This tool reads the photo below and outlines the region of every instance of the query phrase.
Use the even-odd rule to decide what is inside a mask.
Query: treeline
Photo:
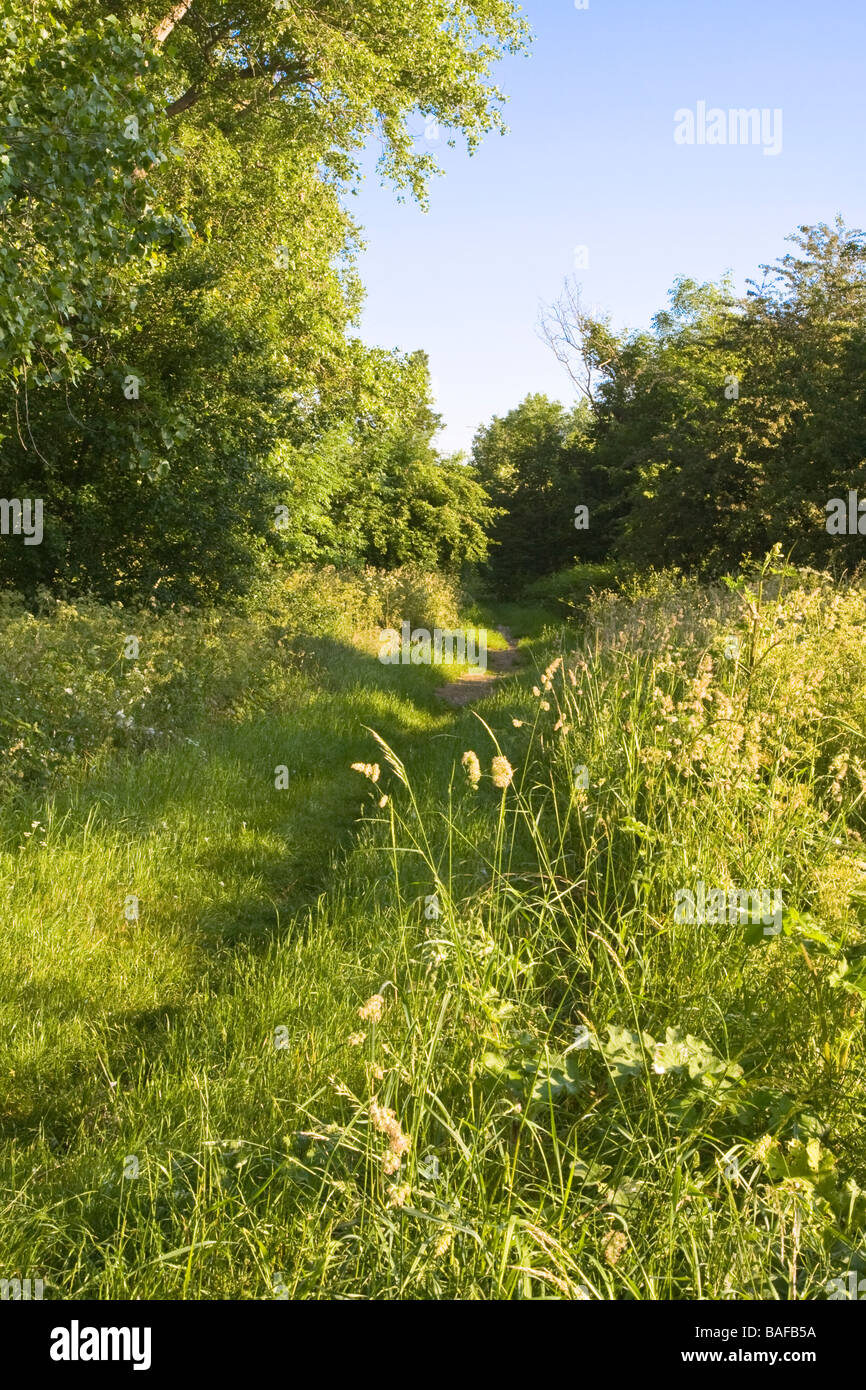
[[[426,358],[365,347],[355,333],[363,294],[354,265],[361,234],[346,210],[363,146],[379,140],[382,176],[421,202],[435,162],[414,137],[411,124],[429,119],[473,145],[501,125],[501,95],[489,77],[497,56],[523,48],[526,29],[510,0],[383,0],[374,6],[319,0],[301,6],[275,0],[55,0],[0,0],[0,498],[44,500],[44,534],[38,545],[5,534],[0,542],[0,584],[32,596],[40,589],[164,603],[220,600],[244,592],[268,566],[309,562],[393,567],[410,562],[455,570],[484,556],[488,508],[473,473],[437,451]]]
[[[708,576],[723,573],[778,543],[800,563],[850,569],[861,563],[866,529],[866,239],[840,222],[801,228],[790,240],[796,248],[738,296],[728,282],[701,285],[683,277],[673,286],[669,308],[655,316],[651,331],[616,334],[606,319],[585,313],[573,284],[544,318],[546,336],[579,390],[580,404],[571,410],[536,395],[478,432],[472,452],[479,478],[502,513],[494,524],[492,569],[499,585],[509,590],[578,559],[592,561],[611,559],[638,567],[671,565]],[[826,510],[831,498],[844,498],[846,514],[850,491],[863,500],[862,531],[840,528]],[[589,508],[588,529],[575,530],[577,506]]]
[[[607,319],[586,313],[573,286],[546,316],[547,339],[570,373],[580,399],[568,408],[535,395],[478,432],[469,462],[439,452],[426,356],[366,347],[355,332],[363,294],[354,264],[361,237],[347,210],[362,148],[378,137],[383,175],[423,203],[434,162],[412,137],[411,121],[429,119],[474,144],[501,125],[501,95],[489,78],[497,56],[522,49],[526,29],[510,0],[384,0],[372,7],[317,0],[303,7],[266,0],[146,0],[0,0],[0,500],[0,587],[163,604],[221,601],[248,591],[274,566],[481,568],[503,593],[578,560],[722,573],[778,542],[800,562],[851,568],[862,558],[860,533],[827,532],[827,501],[866,491],[866,246],[863,234],[837,224],[801,228],[789,253],[739,296],[731,286],[680,279],[648,332],[616,333]],[[8,535],[19,501],[44,502],[40,543]]]

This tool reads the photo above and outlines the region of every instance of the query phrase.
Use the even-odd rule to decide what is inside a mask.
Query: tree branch
[[[176,26],[190,10],[193,0],[180,0],[174,6],[170,12],[159,24],[153,32],[154,43],[163,44]]]
[[[313,79],[301,63],[287,64],[274,57],[264,64],[255,64],[243,69],[225,72],[222,80],[215,83],[210,90],[219,93],[238,81],[267,77],[280,74],[281,82],[287,78],[299,83],[304,82],[308,83]],[[205,94],[202,88],[194,84],[178,98],[165,108],[165,116],[172,117],[191,107]]]
[[[165,115],[170,118],[182,112],[199,100],[201,93],[194,85],[188,89],[182,96],[169,104],[165,109]]]

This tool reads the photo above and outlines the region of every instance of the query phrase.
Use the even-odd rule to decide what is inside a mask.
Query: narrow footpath
[[[489,695],[494,684],[502,674],[509,672],[519,665],[521,660],[517,645],[509,628],[498,624],[496,630],[504,637],[508,644],[507,650],[497,650],[488,652],[488,666],[486,672],[466,673],[456,680],[436,690],[436,695],[453,707],[460,707]]]

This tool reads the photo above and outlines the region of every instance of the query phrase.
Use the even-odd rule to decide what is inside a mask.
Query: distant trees
[[[515,593],[526,581],[564,566],[577,554],[590,561],[604,554],[605,541],[597,506],[600,497],[590,440],[591,418],[585,402],[570,410],[538,393],[527,397],[518,407],[479,430],[473,443],[472,457],[479,481],[487,491],[496,514],[490,531],[491,549],[489,568],[499,591]],[[575,510],[579,505],[589,508],[590,529],[577,532]]]
[[[486,556],[492,511],[475,469],[457,457],[442,457],[431,442],[441,422],[433,410],[427,356],[421,351],[403,356],[351,343],[353,369],[344,382],[344,394],[328,408],[313,408],[303,419],[282,453],[282,470],[292,518],[281,539],[289,559],[353,566],[361,563],[390,568],[410,563],[456,572]]]
[[[586,313],[573,284],[545,316],[544,332],[582,398],[577,414],[537,396],[478,433],[474,453],[480,476],[505,512],[494,525],[495,574],[507,586],[509,555],[515,573],[540,575],[572,558],[597,559],[607,555],[639,566],[673,566],[716,575],[780,542],[799,562],[851,568],[865,559],[861,534],[828,534],[826,504],[855,490],[866,501],[866,235],[837,223],[800,228],[790,239],[794,249],[738,297],[727,280],[713,286],[681,277],[648,331],[616,334],[607,319]],[[579,537],[569,530],[566,499],[590,501],[590,533]],[[568,443],[568,421],[579,422]]]

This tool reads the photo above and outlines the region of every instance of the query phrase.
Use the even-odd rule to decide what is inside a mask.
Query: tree
[[[492,504],[500,513],[492,528],[491,574],[499,590],[514,593],[526,580],[554,571],[575,559],[596,560],[604,553],[605,543],[599,524],[597,482],[589,445],[590,410],[584,404],[570,410],[540,394],[531,395],[504,417],[496,417],[476,434],[472,453],[479,480],[489,492]],[[576,507],[587,507],[589,529],[577,529]]]
[[[669,308],[656,316],[651,331],[615,335],[607,322],[585,314],[573,290],[547,316],[548,341],[591,406],[589,441],[594,474],[603,484],[602,508],[616,557],[641,565],[677,565],[711,575],[736,568],[743,558],[763,555],[777,541],[801,562],[853,566],[861,561],[860,536],[828,534],[825,511],[830,498],[866,490],[866,388],[866,237],[837,220],[835,226],[802,227],[791,239],[800,254],[787,254],[742,296],[727,283],[700,285],[684,276],[673,285]]]
[[[349,336],[362,300],[353,260],[359,235],[344,206],[361,147],[377,132],[383,143],[382,169],[398,186],[423,200],[434,161],[414,151],[408,121],[419,112],[466,136],[470,146],[501,124],[501,95],[488,78],[497,55],[521,48],[526,29],[509,0],[432,0],[347,7],[342,0],[315,0],[309,5],[269,0],[60,0],[53,27],[38,25],[50,7],[42,0],[0,0],[13,20],[11,82],[0,73],[0,107],[21,121],[27,141],[5,145],[10,196],[0,213],[23,218],[36,261],[67,267],[68,289],[54,307],[39,277],[27,271],[0,290],[0,343],[7,342],[5,388],[0,384],[6,491],[46,498],[46,543],[2,556],[7,578],[31,590],[37,582],[97,586],[102,592],[214,597],[243,588],[259,560],[292,549],[272,522],[289,489],[286,467],[315,460],[301,484],[300,510],[322,523],[304,542],[316,554],[341,541],[332,512],[353,489],[370,442],[360,440],[355,398],[361,353]],[[432,455],[406,444],[417,470],[418,498],[442,482]],[[470,515],[464,544],[442,532],[437,550],[456,558],[479,544]],[[98,211],[79,237],[74,216],[91,179]],[[139,138],[121,146],[106,136],[129,111],[137,117]],[[47,170],[67,148],[73,154],[69,184],[53,189]],[[90,85],[101,94],[74,145],[80,101],[89,100]],[[15,308],[21,292],[36,306],[29,317]],[[26,20],[37,35],[29,47],[18,35]],[[97,151],[92,166],[84,158],[85,136]],[[63,43],[62,66],[47,50]],[[55,218],[43,207],[57,193]]]
[[[414,150],[407,119],[417,111],[464,135],[473,148],[484,133],[501,126],[501,94],[487,79],[497,56],[522,47],[526,29],[509,0],[421,0],[408,6],[397,0],[347,7],[342,0],[243,0],[0,0],[4,31],[0,49],[0,371],[19,375],[37,359],[49,379],[82,369],[92,325],[135,265],[141,274],[153,268],[155,250],[187,223],[199,236],[235,233],[252,208],[258,208],[258,264],[272,262],[281,212],[264,198],[260,171],[275,163],[300,200],[310,197],[304,221],[340,216],[323,188],[348,185],[356,177],[356,154],[375,132],[383,140],[382,171],[421,198],[436,161]],[[222,226],[210,216],[211,169],[233,166],[239,210]],[[162,198],[171,206],[171,216],[159,210]],[[311,176],[321,187],[312,195]]]
[[[741,397],[743,445],[754,465],[755,485],[751,495],[751,508],[760,519],[765,539],[777,540],[803,562],[854,568],[863,561],[860,533],[837,536],[827,532],[826,504],[832,496],[846,499],[850,489],[866,497],[866,237],[837,219],[834,225],[802,226],[789,240],[801,254],[787,254],[774,266],[762,266],[764,282],[751,285],[741,328],[753,364]]]
[[[355,343],[351,396],[317,413],[317,437],[312,436],[313,414],[309,415],[294,450],[285,459],[285,473],[293,497],[285,540],[291,558],[323,561],[349,567],[368,564],[390,568],[410,563],[455,572],[487,555],[486,529],[493,518],[487,496],[473,469],[458,456],[442,458],[431,441],[442,423],[434,412],[426,353],[392,354]]]
[[[159,249],[172,244],[180,224],[156,204],[149,177],[163,157],[148,140],[154,107],[147,89],[148,54],[139,19],[123,25],[115,14],[76,17],[71,0],[53,0],[51,5],[0,0],[0,375],[52,382],[78,374],[87,364],[86,345],[112,299],[129,281],[132,267],[153,264]]]

